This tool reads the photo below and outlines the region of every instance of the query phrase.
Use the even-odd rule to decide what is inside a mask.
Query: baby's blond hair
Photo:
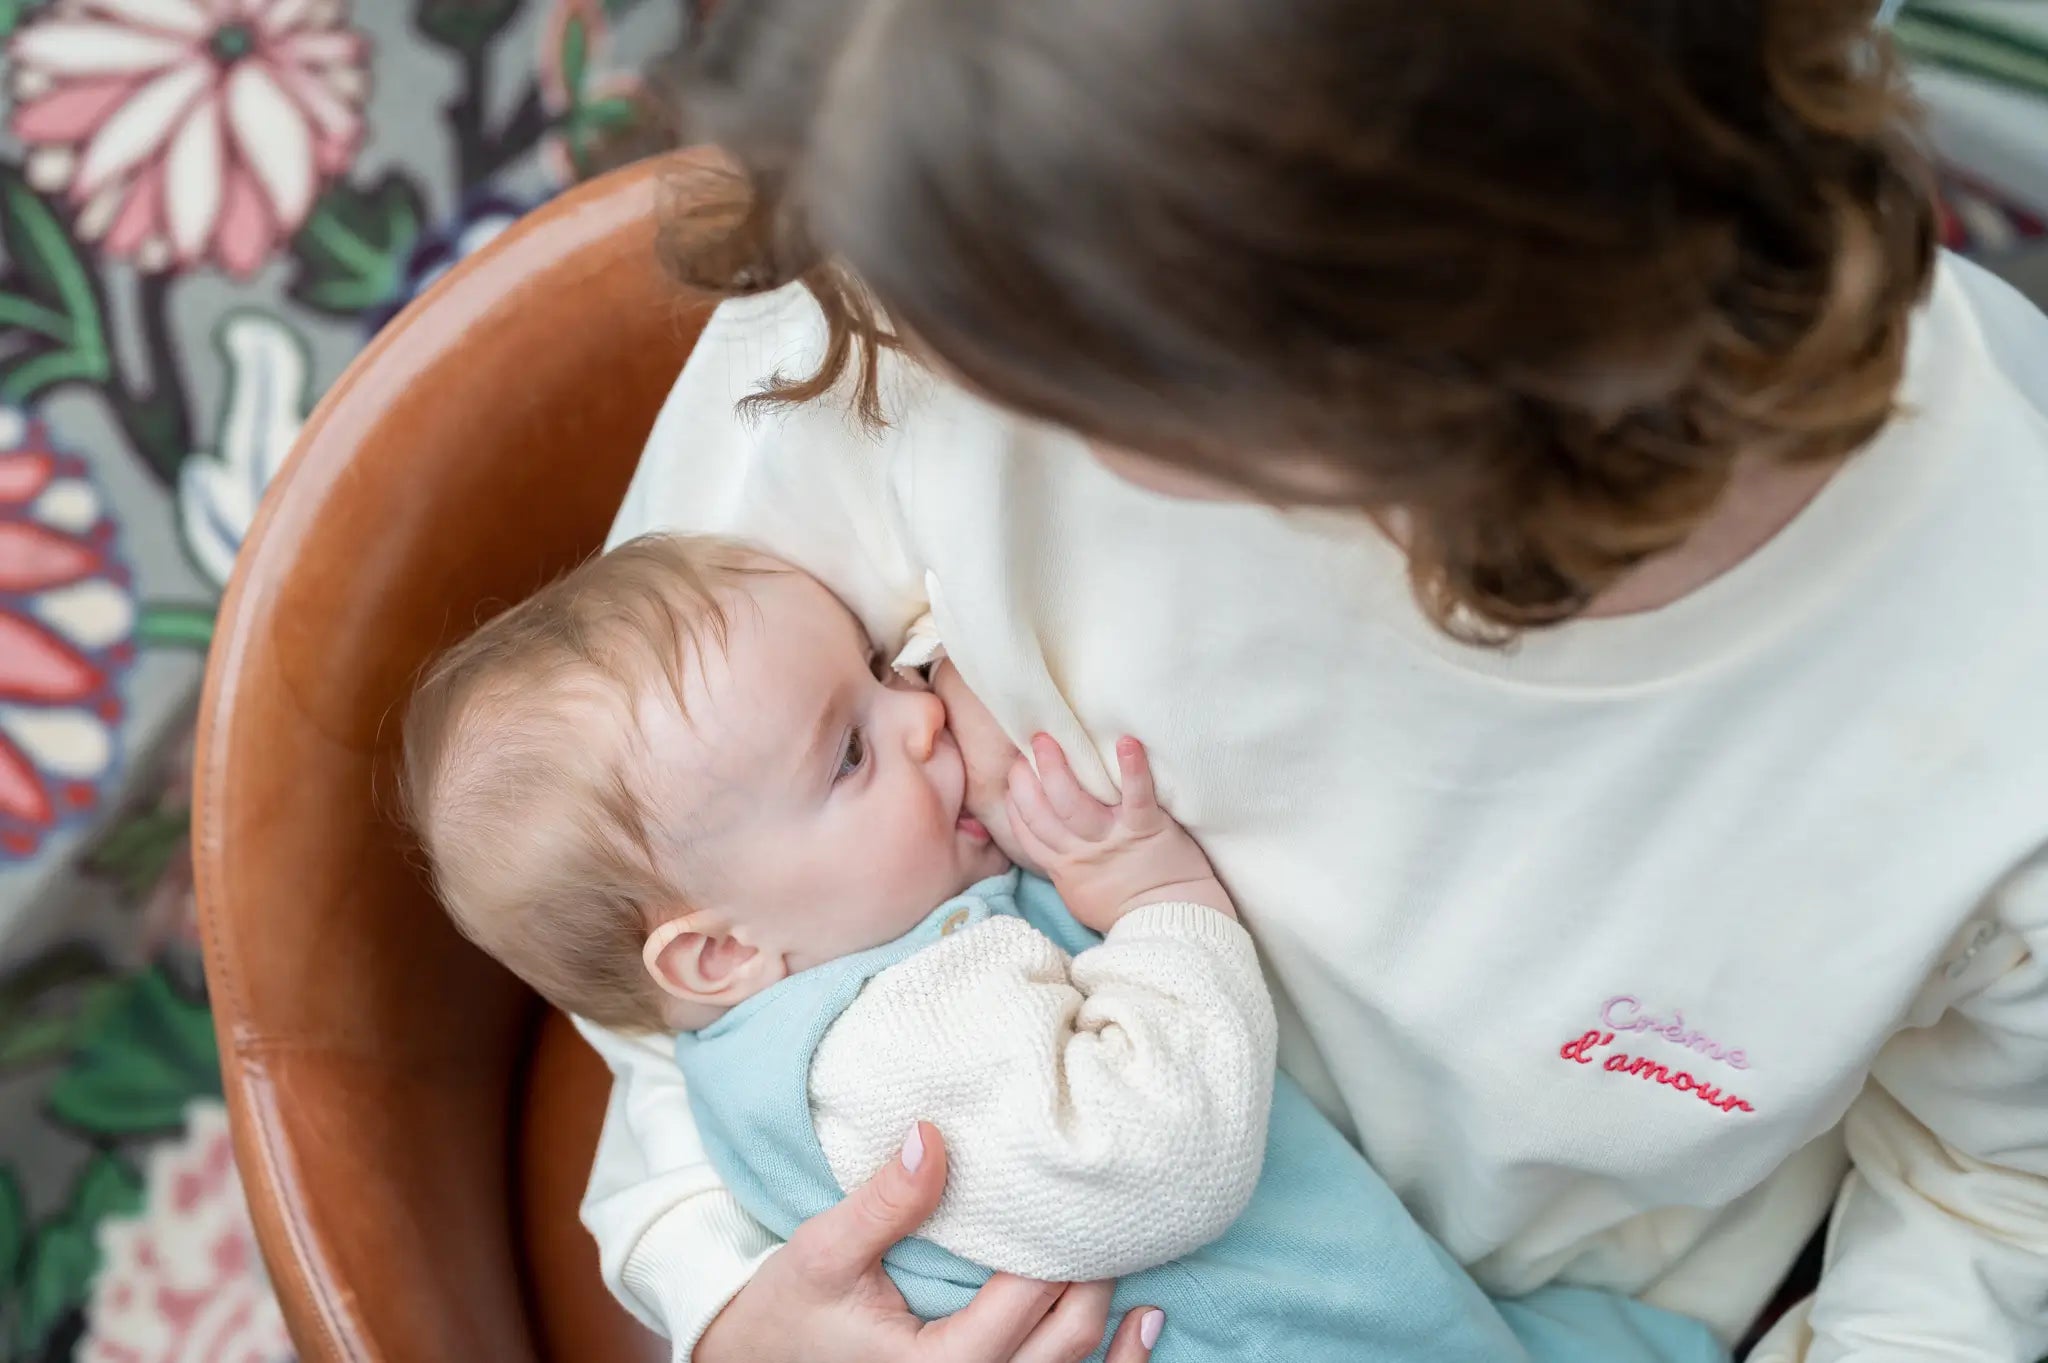
[[[727,598],[741,579],[778,566],[734,542],[657,534],[636,539],[590,561],[490,620],[431,664],[414,692],[404,724],[401,780],[405,813],[426,855],[436,891],[456,927],[557,1007],[617,1030],[665,1030],[663,996],[642,967],[642,944],[650,928],[685,906],[674,833],[647,815],[644,750],[635,708],[651,687],[665,687],[680,708],[686,668],[698,649],[725,640]]]

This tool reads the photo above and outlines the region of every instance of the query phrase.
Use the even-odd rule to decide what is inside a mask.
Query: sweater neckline
[[[1853,454],[1788,524],[1745,559],[1685,596],[1654,610],[1571,622],[1530,633],[1504,649],[1468,644],[1445,634],[1428,619],[1407,590],[1389,594],[1388,624],[1407,643],[1442,664],[1505,686],[1554,691],[1608,692],[1660,685],[1738,659],[1815,616],[1853,591],[1858,579],[1933,504],[1935,490],[1963,460],[1976,405],[1969,391],[1989,360],[1969,324],[1966,301],[1945,269],[1912,332],[1895,415],[1877,436]],[[1375,527],[1367,551],[1377,569],[1405,584],[1406,564],[1399,548]]]

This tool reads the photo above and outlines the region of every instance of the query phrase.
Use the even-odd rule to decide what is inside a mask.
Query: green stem
[[[18,366],[9,372],[6,381],[0,384],[0,399],[20,406],[47,389],[71,382],[97,383],[105,378],[104,370],[97,360],[68,349],[43,354]]]
[[[70,319],[60,312],[17,295],[0,293],[0,326],[17,328],[33,331],[61,345],[68,345],[73,337],[73,329]]]
[[[215,606],[151,602],[143,605],[137,619],[134,637],[144,647],[206,649],[210,644],[214,630],[217,612]]]

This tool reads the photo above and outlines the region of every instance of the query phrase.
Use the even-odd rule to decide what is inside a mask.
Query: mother
[[[1559,1279],[1632,1291],[1741,1336],[1831,1205],[1836,1216],[1819,1293],[1771,1334],[1759,1358],[2023,1360],[2048,1350],[2048,628],[2048,324],[1997,282],[1931,252],[1931,216],[1869,0],[837,0],[738,0],[711,25],[695,80],[706,123],[747,172],[738,198],[670,223],[684,278],[737,296],[710,326],[654,433],[616,534],[671,527],[747,534],[820,574],[887,640],[929,604],[962,674],[1013,737],[1046,730],[1082,758],[1125,731],[1149,743],[1173,807],[1209,848],[1268,958],[1284,1007],[1283,1059],[1451,1252],[1500,1293]],[[801,1245],[779,1252],[674,1130],[681,1086],[660,1046],[599,1036],[619,1079],[585,1210],[616,1291],[703,1363],[896,1357],[1047,1363],[1101,1295],[1052,1293],[1005,1283],[967,1329],[919,1336],[873,1290],[873,1256],[936,1198],[936,1173],[888,1172]]]

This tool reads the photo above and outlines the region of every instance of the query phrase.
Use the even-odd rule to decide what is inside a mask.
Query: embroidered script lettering
[[[1686,1025],[1682,1011],[1675,1011],[1667,1017],[1645,1011],[1637,997],[1624,994],[1610,998],[1602,1006],[1600,1017],[1603,1026],[1615,1032],[1645,1033],[1659,1036],[1672,1043],[1740,1070],[1750,1068],[1750,1062],[1743,1049],[1726,1047],[1703,1032]]]
[[[1617,1051],[1602,1058],[1594,1053],[1614,1044],[1616,1032],[1593,1029],[1564,1044],[1559,1051],[1560,1059],[1581,1065],[1592,1065],[1598,1058],[1602,1071],[1633,1077],[1691,1095],[1724,1113],[1752,1112],[1756,1110],[1749,1101],[1687,1071],[1674,1071],[1650,1058]]]

